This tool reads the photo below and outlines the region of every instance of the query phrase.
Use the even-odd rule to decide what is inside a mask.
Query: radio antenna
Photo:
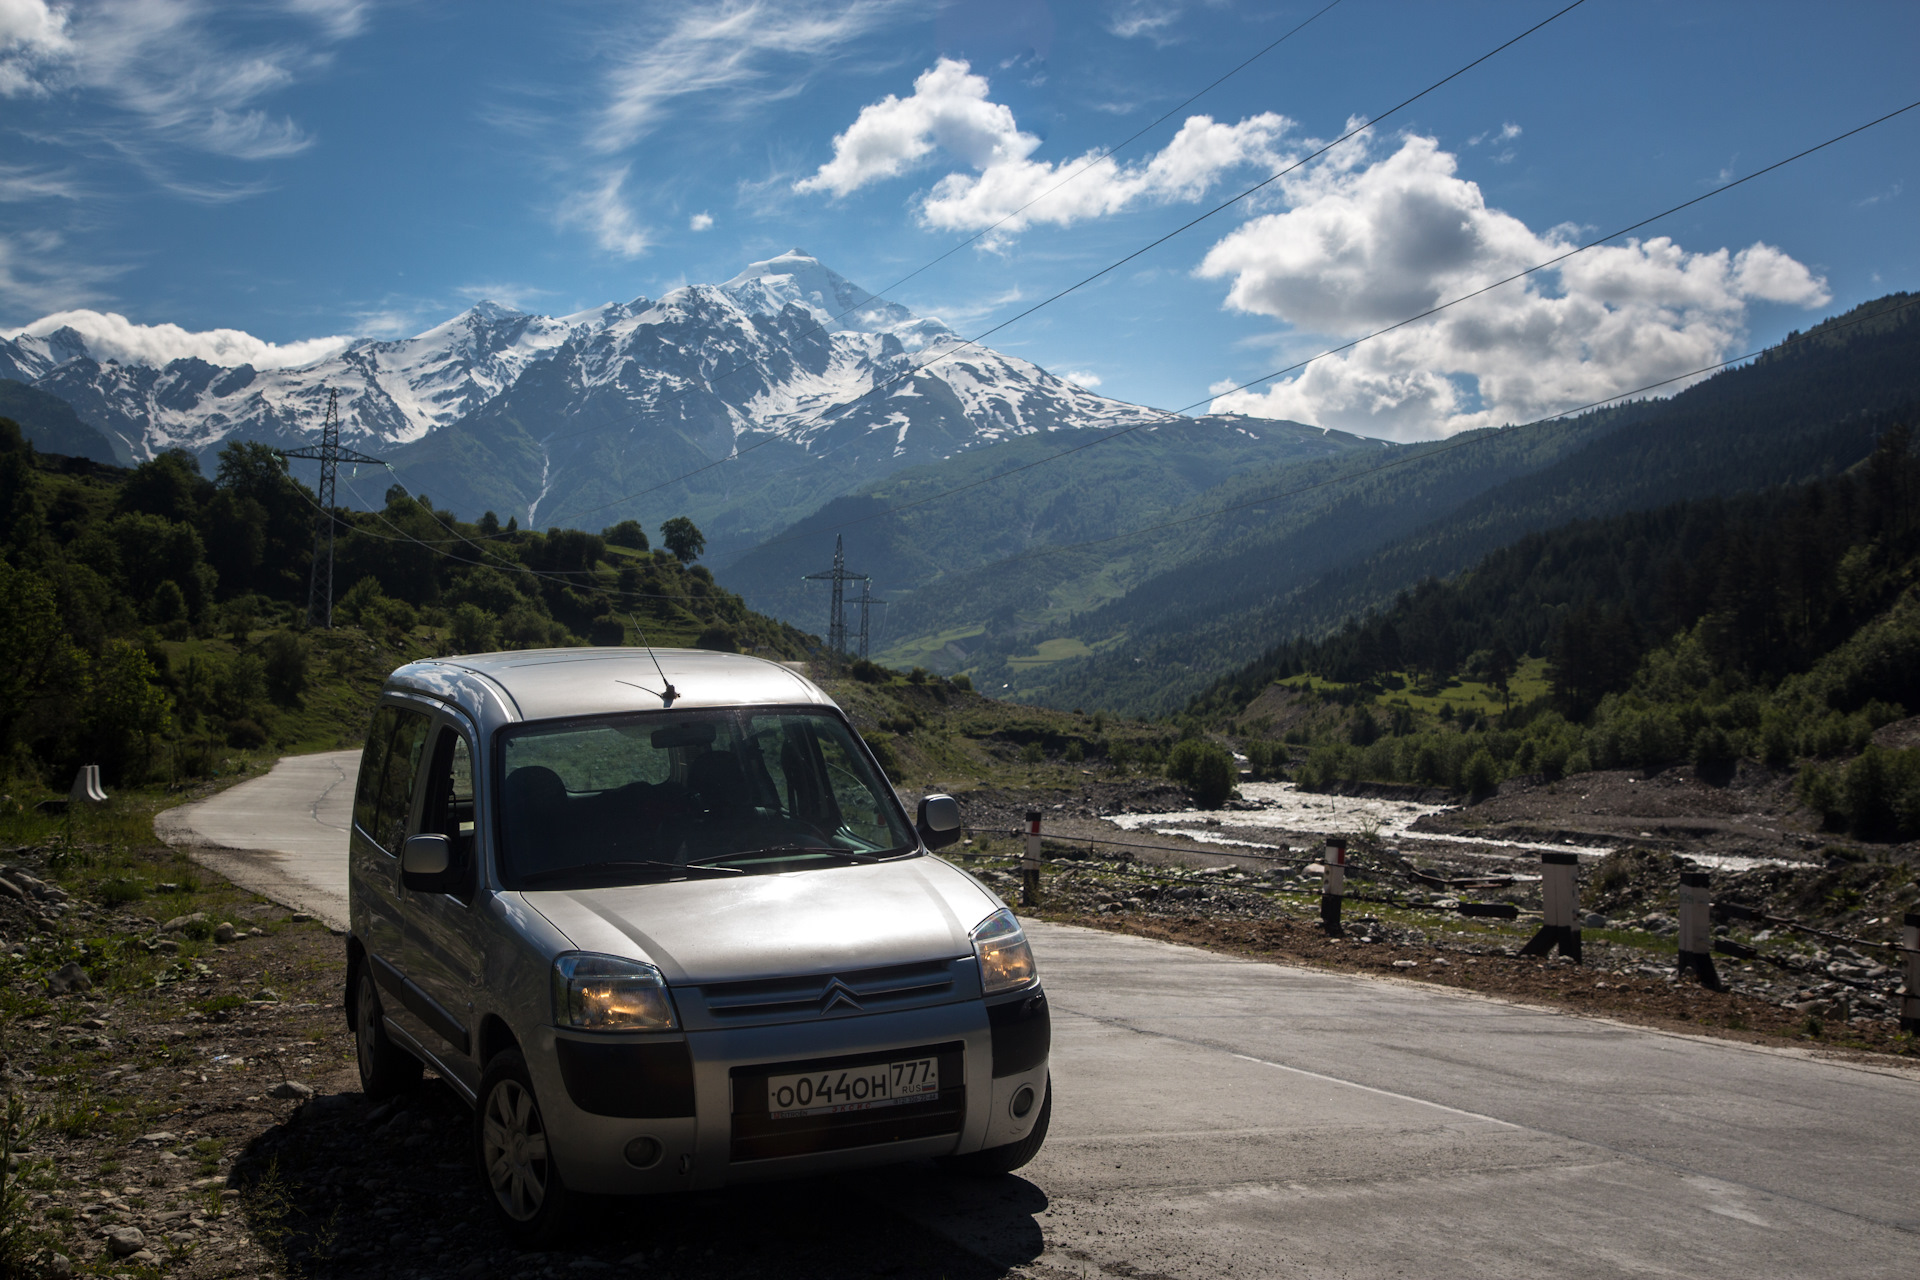
[[[629,613],[624,615],[633,626],[661,678],[663,689],[657,692],[629,681],[617,681],[661,697],[664,706],[670,708],[674,700],[680,696],[675,688],[665,675],[652,646],[647,639],[644,631],[633,614]]]

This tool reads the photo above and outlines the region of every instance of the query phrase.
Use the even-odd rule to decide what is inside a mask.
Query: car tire
[[[409,1091],[417,1086],[422,1077],[422,1064],[418,1059],[394,1043],[385,1030],[379,996],[372,978],[370,964],[364,960],[359,966],[355,1013],[356,1057],[363,1092],[369,1100],[380,1101]]]
[[[517,1049],[507,1049],[494,1056],[483,1071],[475,1120],[475,1149],[482,1185],[499,1221],[510,1235],[524,1242],[551,1239],[566,1222],[569,1195],[548,1146],[548,1133],[524,1057]]]
[[[1012,1143],[963,1155],[949,1157],[943,1162],[951,1171],[974,1176],[1001,1176],[1023,1167],[1036,1156],[1044,1143],[1050,1124],[1051,1102],[1051,1082],[1049,1076],[1038,1114],[1032,1128],[1026,1136]]]

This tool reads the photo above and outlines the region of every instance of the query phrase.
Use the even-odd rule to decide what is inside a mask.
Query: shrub
[[[1045,753],[1041,743],[1037,741],[1032,741],[1025,744],[1021,750],[1020,757],[1023,762],[1030,765],[1042,763],[1045,758]]]
[[[865,683],[876,684],[885,683],[891,674],[884,668],[868,659],[860,658],[853,661],[848,668],[849,675]]]
[[[963,691],[971,692],[973,687],[970,678],[964,674],[958,674],[951,677],[949,682],[953,688]]]
[[[261,642],[260,649],[266,687],[274,701],[285,706],[296,705],[308,685],[309,655],[305,642],[289,631],[275,631]]]
[[[704,629],[695,640],[695,647],[722,652],[739,652],[739,643],[737,633],[730,627],[723,624],[715,624]]]
[[[628,519],[603,530],[602,537],[608,545],[643,551],[649,550],[649,541],[643,528],[637,520]]]
[[[1233,793],[1237,780],[1237,769],[1231,753],[1219,745],[1197,738],[1182,741],[1175,746],[1168,759],[1168,776],[1188,787],[1198,807],[1205,809],[1219,808]]]
[[[461,653],[477,653],[491,651],[497,643],[495,621],[491,615],[474,603],[466,602],[458,605],[451,616],[450,635],[455,651]]]
[[[266,746],[269,741],[269,733],[256,721],[245,717],[232,720],[226,725],[226,737],[230,746],[240,749],[258,749]]]
[[[1480,748],[1470,757],[1462,773],[1462,786],[1471,796],[1478,797],[1489,794],[1497,787],[1499,780],[1498,768],[1492,756],[1485,748]]]

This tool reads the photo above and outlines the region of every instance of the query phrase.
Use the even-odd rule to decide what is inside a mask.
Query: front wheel
[[[355,1010],[356,1056],[363,1092],[369,1100],[378,1101],[409,1091],[419,1083],[423,1072],[420,1061],[394,1043],[385,1030],[378,993],[372,978],[369,959],[359,965]]]
[[[505,1050],[490,1060],[482,1077],[476,1121],[476,1147],[481,1173],[494,1207],[509,1233],[526,1241],[551,1238],[565,1221],[567,1192],[552,1157],[547,1130],[523,1055],[517,1050]]]
[[[1044,1143],[1050,1124],[1051,1102],[1051,1081],[1049,1075],[1039,1112],[1032,1128],[1026,1136],[1012,1143],[946,1159],[943,1163],[953,1171],[976,1176],[998,1176],[1013,1172],[1030,1162],[1038,1153]]]

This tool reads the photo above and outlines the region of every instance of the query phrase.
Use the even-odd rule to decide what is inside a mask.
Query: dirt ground
[[[1186,809],[1185,794],[1161,781],[1091,782],[1062,791],[981,791],[961,797],[974,840],[960,852],[979,876],[1010,902],[1021,896],[1016,838],[1028,809],[1042,811],[1046,865],[1038,915],[1273,960],[1397,976],[1660,1027],[1826,1051],[1882,1053],[1917,1064],[1915,1037],[1898,1028],[1903,958],[1894,950],[1904,912],[1920,909],[1920,848],[1842,844],[1807,827],[1786,778],[1750,765],[1719,786],[1677,769],[1648,779],[1627,772],[1581,775],[1558,784],[1522,783],[1482,802],[1420,819],[1404,837],[1370,843],[1353,834],[1236,824],[1233,807],[1204,819],[1204,834],[1266,846],[1243,853],[1178,835],[1120,829],[1101,815]],[[1582,962],[1518,955],[1541,924],[1537,851],[1511,849],[1503,860],[1430,837],[1458,834],[1577,847],[1606,843],[1616,851],[1579,869]],[[1825,937],[1760,920],[1721,920],[1713,926],[1716,942],[1753,953],[1714,955],[1719,992],[1677,972],[1678,874],[1711,862],[1713,899],[1797,921],[1838,936]],[[1341,938],[1328,937],[1319,920],[1322,874],[1306,869],[1335,833],[1353,836]],[[1508,909],[1511,920],[1462,914],[1461,905]],[[1393,798],[1436,802],[1437,797],[1393,790]]]

